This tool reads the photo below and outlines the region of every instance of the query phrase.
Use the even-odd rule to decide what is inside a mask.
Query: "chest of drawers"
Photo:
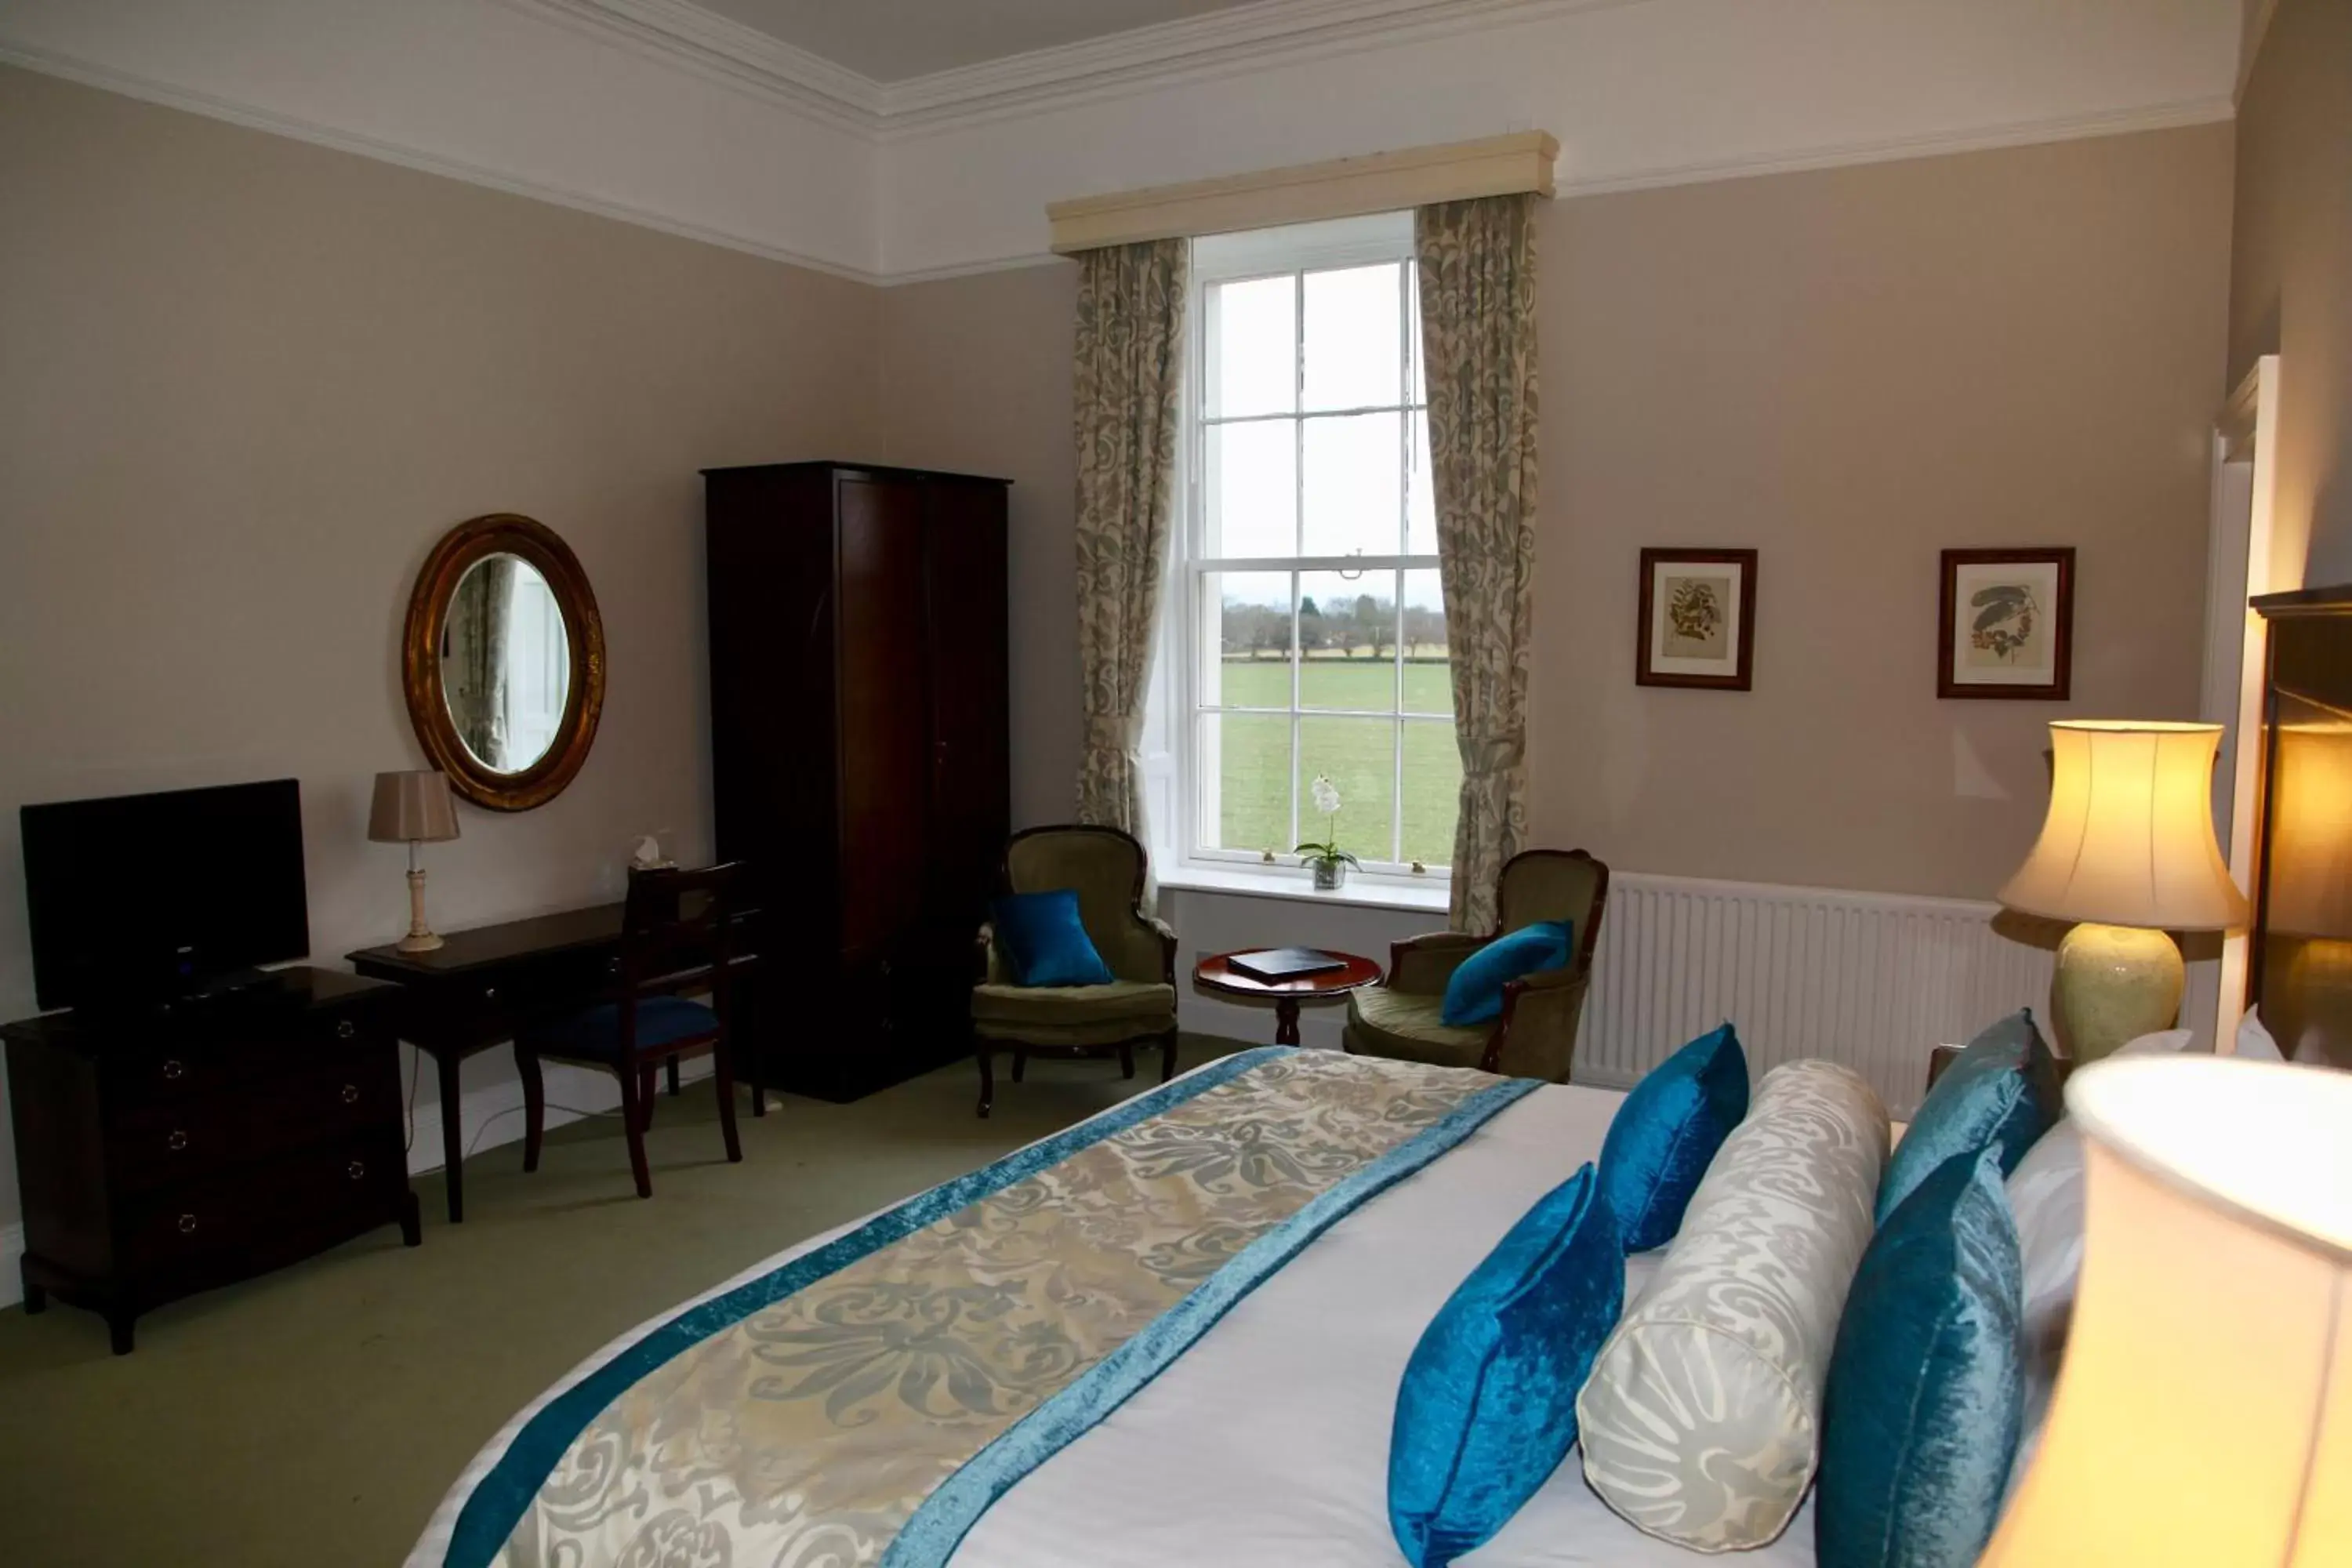
[[[55,1015],[5,1026],[10,1099],[26,1228],[25,1299],[28,1312],[43,1310],[50,1295],[104,1314],[117,1354],[130,1352],[136,1316],[168,1300],[282,1267],[377,1226],[398,1224],[408,1246],[419,1242],[417,1203],[406,1184],[400,1084],[387,986],[324,970],[286,969],[248,994],[156,1013],[97,1017]]]

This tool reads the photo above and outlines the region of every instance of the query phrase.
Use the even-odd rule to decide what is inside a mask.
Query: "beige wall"
[[[1013,816],[1015,826],[1068,819],[1075,809],[1080,698],[1076,641],[1075,468],[1071,410],[1076,268],[1055,263],[887,290],[883,331],[887,458],[895,463],[998,475],[1014,480],[1010,498],[1010,670],[1013,742]]]
[[[1544,842],[1583,844],[1626,869],[1958,896],[1989,896],[2031,842],[2045,801],[2044,724],[2066,715],[2191,716],[2199,678],[2209,431],[2223,353],[2231,133],[2211,127],[1559,202],[1547,208],[1542,237],[1543,478],[1531,722],[1532,830]],[[1075,275],[1062,267],[893,289],[888,328],[893,457],[908,462],[994,461],[1032,484],[1016,580],[1016,803],[1030,820],[1066,811],[1077,740],[1069,530],[1066,344]],[[1937,554],[1946,546],[2065,543],[2080,552],[2074,703],[1949,702],[1934,696]],[[1643,545],[1747,545],[1761,550],[1756,689],[1746,695],[1637,688],[1633,681],[1637,554]]]
[[[419,764],[394,676],[402,615],[413,576],[439,532],[478,512],[518,510],[554,527],[583,559],[605,617],[611,681],[602,731],[583,773],[551,805],[510,817],[462,809],[464,839],[427,851],[434,917],[450,927],[616,894],[632,836],[658,829],[688,858],[709,847],[699,466],[876,449],[879,290],[1,68],[0,71],[0,635],[6,638],[0,759],[0,1016],[31,1011],[16,807],[23,802],[292,774],[303,783],[313,952],[323,962],[403,929],[402,850],[363,842],[366,793],[374,771]],[[15,1217],[14,1162],[0,1131],[0,1224]],[[474,1061],[468,1078],[512,1074],[495,1054]]]
[[[2281,355],[2274,561],[2277,582],[2319,585],[2352,582],[2352,6],[2342,0],[2279,0],[2242,97],[2238,127],[2230,338],[2230,384],[2234,385],[2262,353]]]

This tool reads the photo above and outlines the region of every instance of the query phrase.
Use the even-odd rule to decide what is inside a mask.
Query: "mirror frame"
[[[600,614],[584,572],[568,546],[544,524],[518,514],[494,512],[459,524],[436,542],[418,575],[409,602],[404,637],[403,685],[413,727],[425,752],[461,796],[491,811],[518,812],[541,805],[564,789],[583,765],[600,721],[605,682],[604,643]],[[571,671],[565,706],[550,750],[529,768],[512,773],[493,771],[474,756],[458,735],[444,693],[439,650],[447,614],[457,585],[468,569],[486,556],[512,553],[531,564],[546,581],[564,619]]]

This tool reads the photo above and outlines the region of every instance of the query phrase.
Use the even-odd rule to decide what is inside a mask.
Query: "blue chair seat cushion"
[[[1066,889],[999,897],[992,905],[992,926],[1010,963],[1013,983],[1023,986],[1081,986],[1109,984],[1115,978],[1084,927],[1077,891]]]
[[[598,1061],[617,1062],[621,1047],[619,1004],[604,1004],[524,1031],[522,1037],[528,1047],[542,1054]],[[639,1048],[654,1047],[715,1033],[720,1028],[717,1013],[708,1005],[678,997],[658,996],[640,999],[635,1005],[635,1044]]]
[[[1821,1568],[1973,1568],[1995,1528],[2020,1437],[2025,1396],[2021,1250],[2002,1178],[2000,1148],[1990,1143],[1937,1166],[1897,1206],[1867,1246],[1844,1303],[1826,1379],[1816,1510],[1816,1560]]]
[[[1732,1026],[1728,1022],[1687,1044],[1643,1077],[1618,1107],[1601,1150],[1598,1172],[1603,1194],[1614,1214],[1628,1253],[1652,1250],[1674,1239],[1688,1204],[1717,1151],[1746,1115],[1749,1101],[1749,1078],[1744,1052]]]
[[[1444,1026],[1456,1027],[1490,1022],[1501,1017],[1506,984],[1528,974],[1567,966],[1572,946],[1572,921],[1537,921],[1486,942],[1457,964],[1446,984],[1441,1017]]]
[[[1413,1568],[1441,1568],[1493,1537],[1557,1468],[1577,1439],[1576,1399],[1622,1306],[1623,1260],[1611,1210],[1599,1197],[1594,1168],[1590,1163],[1529,1208],[1442,1307],[1414,1348],[1399,1390],[1389,1454],[1388,1506],[1393,1536]]]

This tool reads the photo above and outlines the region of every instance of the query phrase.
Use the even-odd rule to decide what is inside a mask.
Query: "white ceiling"
[[[1237,7],[1250,0],[698,0],[706,8],[881,82],[888,82]]]

